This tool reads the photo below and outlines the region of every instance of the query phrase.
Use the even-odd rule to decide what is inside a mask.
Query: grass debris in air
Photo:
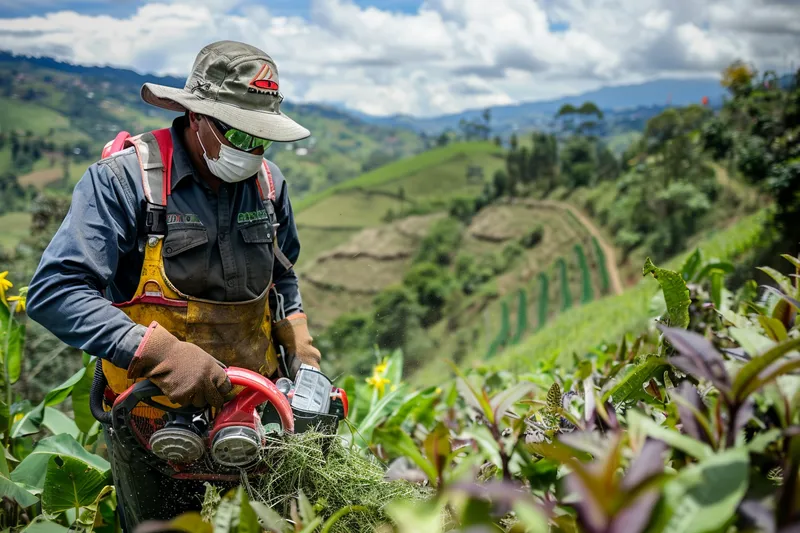
[[[396,499],[423,499],[427,494],[426,488],[404,480],[386,480],[384,467],[377,461],[365,458],[356,451],[345,448],[339,436],[310,431],[269,440],[262,461],[270,468],[264,475],[252,476],[247,480],[251,500],[262,502],[284,517],[290,517],[292,501],[296,500],[300,491],[308,498],[317,515],[326,519],[345,506],[356,505],[366,507],[365,511],[344,516],[336,522],[331,533],[346,533],[372,532],[377,525],[389,521],[384,512],[384,506]]]

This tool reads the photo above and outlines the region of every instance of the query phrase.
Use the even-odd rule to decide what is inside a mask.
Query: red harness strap
[[[167,201],[167,196],[171,195],[171,170],[173,155],[173,146],[171,132],[169,128],[157,130],[152,132],[158,144],[161,157],[164,168],[164,181],[162,189],[162,205],[166,205]]]

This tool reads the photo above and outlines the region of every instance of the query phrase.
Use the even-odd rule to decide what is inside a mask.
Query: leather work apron
[[[148,203],[146,217],[147,232],[142,269],[138,286],[131,300],[124,303],[114,304],[136,323],[146,326],[156,321],[179,339],[195,344],[227,366],[243,367],[266,376],[272,376],[278,368],[277,352],[271,336],[272,320],[269,303],[270,281],[261,295],[252,300],[240,302],[222,302],[200,299],[181,293],[166,276],[162,251],[166,230],[166,207],[171,191],[172,138],[169,129],[163,129],[133,137],[126,137],[112,147],[110,142],[103,152],[104,156],[126,146],[135,147],[141,166],[144,192]],[[265,161],[257,177],[261,199],[269,218],[272,237],[274,258],[286,266],[292,266],[278,248],[275,232],[274,186],[268,166]],[[107,360],[101,360],[110,391],[118,396],[135,382],[127,378],[127,370],[115,366]],[[162,411],[140,405],[137,415],[152,418],[161,417]],[[175,406],[164,397],[155,397],[155,401],[164,405]]]

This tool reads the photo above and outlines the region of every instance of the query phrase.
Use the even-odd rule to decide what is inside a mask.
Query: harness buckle
[[[162,235],[166,234],[167,227],[166,220],[166,207],[148,202],[145,199],[145,230],[146,234],[155,234]]]

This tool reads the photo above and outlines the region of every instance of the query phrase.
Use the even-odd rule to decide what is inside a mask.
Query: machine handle
[[[271,380],[258,373],[242,368],[228,366],[225,370],[233,386],[242,386],[246,388],[223,407],[220,417],[229,422],[238,418],[239,413],[248,416],[258,406],[267,402],[271,403],[275,408],[285,431],[294,431],[294,416],[289,401]],[[231,414],[226,416],[222,412]]]
[[[292,432],[294,425],[294,417],[288,399],[280,392],[272,381],[260,374],[243,368],[233,367],[227,367],[225,371],[232,385],[246,388],[224,405],[223,410],[227,410],[244,413],[252,413],[253,409],[267,401],[274,405],[284,428]],[[171,413],[191,415],[204,410],[193,406],[171,407],[156,402],[151,399],[164,393],[151,380],[146,379],[136,383],[118,396],[114,403],[115,407],[119,406],[131,410],[140,402]]]

